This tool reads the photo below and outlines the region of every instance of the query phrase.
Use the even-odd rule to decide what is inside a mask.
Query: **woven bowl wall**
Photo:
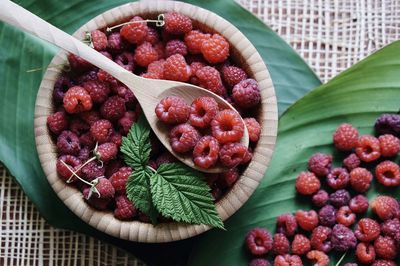
[[[84,39],[85,32],[115,24],[136,15],[155,18],[158,14],[170,11],[176,11],[190,17],[197,27],[220,33],[231,43],[231,52],[235,61],[245,69],[249,76],[257,80],[261,89],[262,102],[258,118],[262,128],[261,137],[255,150],[253,159],[240,178],[231,189],[216,205],[217,210],[222,219],[225,220],[238,210],[246,201],[257,187],[265,172],[272,156],[276,140],[277,128],[277,103],[274,88],[268,71],[262,59],[255,48],[239,30],[223,18],[207,10],[186,3],[169,1],[143,1],[123,5],[107,11],[91,20],[75,32],[74,36],[80,39]],[[179,240],[194,236],[211,229],[205,225],[191,225],[180,223],[164,223],[156,226],[138,221],[121,221],[115,218],[112,213],[95,210],[85,202],[80,191],[73,187],[68,185],[57,176],[56,168],[57,150],[46,125],[47,116],[54,112],[54,108],[52,104],[52,93],[54,84],[62,70],[50,67],[67,63],[66,53],[61,51],[54,57],[46,71],[39,89],[36,101],[34,126],[37,149],[42,167],[50,184],[58,196],[70,210],[87,223],[99,230],[115,237],[128,240],[142,242],[167,242]]]

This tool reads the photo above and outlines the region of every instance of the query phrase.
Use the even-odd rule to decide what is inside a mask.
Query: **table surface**
[[[261,19],[288,42],[305,60],[319,76],[321,80],[325,82],[376,50],[398,39],[400,32],[400,1],[393,0],[243,0],[237,1]],[[145,265],[132,256],[117,248],[90,237],[70,231],[53,228],[41,217],[36,209],[4,169],[0,165],[0,265],[29,265],[33,266],[38,265]]]

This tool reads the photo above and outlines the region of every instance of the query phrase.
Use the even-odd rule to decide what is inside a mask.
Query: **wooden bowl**
[[[102,28],[116,23],[136,15],[156,17],[157,14],[163,13],[174,10],[191,18],[196,26],[220,33],[230,42],[232,56],[238,64],[244,67],[249,76],[257,80],[261,89],[262,101],[261,108],[258,118],[262,127],[261,137],[254,152],[253,159],[240,178],[226,195],[216,203],[217,211],[224,221],[237,211],[247,200],[256,188],[263,177],[272,156],[276,140],[277,130],[277,102],[272,81],[263,60],[249,40],[235,27],[223,18],[207,10],[186,3],[170,1],[143,1],[127,4],[114,8],[92,19],[75,32],[74,36],[83,40],[86,31]],[[207,231],[211,227],[204,225],[192,225],[180,223],[163,223],[156,226],[138,221],[121,221],[115,218],[111,212],[104,212],[93,209],[84,200],[79,190],[66,184],[56,173],[56,164],[57,154],[55,145],[46,126],[46,118],[55,111],[52,102],[52,94],[54,83],[62,71],[58,68],[48,67],[40,86],[36,101],[34,126],[37,149],[42,167],[50,184],[58,196],[76,215],[95,228],[112,236],[127,240],[142,242],[167,242],[179,240],[191,237]],[[66,64],[66,53],[62,50],[51,61],[50,66]]]

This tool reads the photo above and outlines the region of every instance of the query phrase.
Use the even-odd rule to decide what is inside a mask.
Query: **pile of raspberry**
[[[125,188],[128,177],[134,170],[126,165],[119,150],[122,137],[126,135],[141,113],[141,108],[132,92],[125,86],[106,72],[95,67],[76,55],[69,54],[68,59],[71,71],[63,72],[55,83],[52,98],[55,112],[47,117],[48,128],[57,146],[57,160],[56,167],[59,177],[69,184],[76,186],[82,193],[87,203],[98,210],[113,211],[115,217],[122,220],[138,219],[148,223],[148,217],[137,210],[132,202],[127,199]],[[173,80],[187,82],[201,86],[226,98],[240,110],[245,110],[248,115],[256,114],[260,99],[260,94],[257,82],[250,78],[242,68],[233,64],[229,54],[229,43],[218,33],[204,32],[195,28],[190,18],[175,12],[165,13],[165,26],[155,27],[138,16],[133,17],[129,23],[113,26],[111,32],[104,30],[94,30],[88,34],[91,46],[102,54],[129,71],[147,78]],[[208,183],[217,202],[238,179],[245,166],[239,165],[222,174],[208,176]],[[156,170],[161,164],[177,161],[161,144],[156,137],[151,135],[152,150],[149,165]],[[207,121],[208,111],[215,107],[200,99],[193,107],[198,111],[193,111],[192,124],[198,128]],[[247,117],[247,125],[255,146],[260,134],[260,126],[254,118]],[[176,140],[175,149],[187,149],[182,142],[182,132],[186,129],[186,125],[175,130],[173,135]],[[199,151],[202,157],[206,152],[206,146],[209,141],[204,139],[204,149]],[[201,116],[203,106],[207,115]],[[90,184],[95,184],[96,190],[91,189]],[[232,152],[232,149],[226,149],[226,153]],[[220,119],[229,119],[229,115]]]
[[[308,172],[302,172],[297,176],[295,185],[297,193],[310,199],[315,209],[307,210],[299,210],[293,214],[288,213],[278,216],[276,223],[276,232],[274,236],[267,230],[263,228],[254,228],[247,235],[245,241],[247,248],[255,258],[248,264],[252,266],[261,266],[270,265],[269,261],[264,257],[268,254],[272,256],[275,266],[290,265],[294,266],[301,265],[307,261],[311,261],[313,265],[324,266],[329,265],[329,254],[333,253],[340,257],[345,254],[354,253],[358,263],[345,263],[346,266],[362,265],[387,266],[397,265],[395,261],[400,251],[400,207],[399,202],[396,198],[386,195],[380,195],[373,199],[370,204],[365,194],[369,189],[374,179],[378,182],[377,186],[387,187],[391,188],[400,186],[400,166],[393,161],[400,151],[400,115],[384,114],[377,119],[375,126],[377,137],[370,135],[359,136],[358,130],[350,124],[341,124],[333,134],[333,142],[343,159],[341,167],[332,166],[333,157],[327,154],[319,153],[314,154],[308,161]],[[373,217],[366,217],[367,209],[371,206]],[[367,169],[374,169],[373,173]]]

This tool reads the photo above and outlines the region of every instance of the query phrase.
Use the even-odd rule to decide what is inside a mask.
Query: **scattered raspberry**
[[[158,118],[163,122],[169,124],[175,124],[184,123],[189,119],[190,108],[183,99],[175,96],[170,96],[161,100],[159,104],[158,103],[155,109],[155,112]]]
[[[333,141],[335,146],[338,150],[345,151],[349,151],[356,147],[358,138],[358,133],[357,129],[352,126],[351,124],[344,123],[339,126],[336,130],[333,135]]]
[[[148,42],[152,44],[153,45],[159,42],[159,35],[156,29],[149,27],[148,26],[148,30],[146,36],[144,38],[144,42]]]
[[[308,162],[308,170],[312,172],[316,175],[320,177],[323,177],[328,175],[331,170],[332,162],[332,156],[330,155],[325,154],[321,153],[317,153],[310,157],[310,158]]]
[[[156,160],[157,166],[160,167],[160,165],[167,163],[173,163],[177,161],[177,160],[172,154],[168,152],[165,152],[159,156]]]
[[[293,215],[289,213],[285,213],[277,217],[276,224],[277,227],[276,232],[278,233],[282,233],[289,237],[293,236],[295,233],[297,229],[297,223],[296,219]]]
[[[135,16],[134,18],[130,20],[132,22],[139,21],[138,23],[134,23],[125,25],[121,28],[120,32],[121,36],[127,40],[129,42],[135,44],[141,43],[147,35],[148,29],[147,23],[144,23],[142,18],[138,16]]]
[[[102,119],[93,123],[90,129],[91,134],[98,143],[102,143],[107,142],[112,133],[113,127],[110,121],[103,119]]]
[[[256,142],[259,140],[261,132],[261,127],[257,120],[253,118],[246,118],[242,120],[244,121],[248,131],[250,141],[255,142]]]
[[[57,141],[57,149],[60,154],[78,155],[79,153],[80,148],[80,144],[78,136],[74,133],[70,131],[66,130],[65,130],[58,136]]]
[[[108,47],[112,53],[119,53],[123,51],[126,47],[126,46],[122,38],[121,39],[121,34],[118,32],[113,32],[115,33],[111,33],[108,37]]]
[[[67,58],[69,62],[70,67],[75,71],[79,73],[81,73],[90,70],[92,67],[92,65],[88,62],[82,58],[76,55],[70,53]]]
[[[201,52],[206,60],[210,63],[213,64],[220,63],[226,60],[229,55],[229,44],[226,39],[222,36],[218,34],[214,34],[209,38],[204,39],[202,44],[201,47]]]
[[[351,197],[348,191],[344,189],[340,189],[330,195],[329,199],[332,205],[338,208],[340,207],[348,204],[351,198]]]
[[[93,46],[94,49],[99,51],[104,50],[107,48],[108,44],[107,36],[101,31],[99,30],[95,30],[91,32],[91,39]]]
[[[380,228],[379,223],[372,219],[368,218],[363,218],[359,220],[359,221],[356,225],[354,231],[355,235],[357,239],[363,242],[370,242],[375,240],[380,234]]]
[[[164,68],[163,75],[165,79],[171,80],[180,81],[184,82],[189,80],[191,73],[190,68],[186,63],[185,59],[182,55],[178,54],[176,54],[167,58],[164,64]]]
[[[271,234],[265,229],[261,228],[255,228],[248,232],[248,233],[245,240],[246,242],[247,247],[252,254],[257,256],[259,255],[263,255],[265,254],[272,249],[272,244],[273,242]]]
[[[349,205],[350,208],[352,212],[357,213],[365,213],[368,209],[369,205],[368,200],[365,196],[361,195],[357,195],[350,200]]]
[[[333,227],[332,232],[332,234],[331,241],[333,249],[339,252],[344,252],[350,249],[354,249],[356,247],[357,241],[357,240],[352,230],[345,226],[341,224],[337,224]]]
[[[356,248],[356,256],[359,261],[364,264],[370,264],[375,261],[376,253],[373,245],[366,243],[359,243]]]
[[[260,103],[261,99],[261,94],[259,86],[257,82],[253,79],[247,79],[240,82],[233,87],[232,92],[232,96],[236,104],[240,107],[244,108],[248,108],[253,107]]]
[[[124,52],[116,56],[114,61],[119,65],[128,71],[132,72],[134,70],[135,66],[134,61],[135,61],[134,56],[134,54],[129,52]]]
[[[97,159],[103,161],[103,162],[107,162],[113,159],[117,156],[118,150],[118,149],[116,144],[107,142],[107,143],[100,144],[95,152]]]
[[[65,181],[66,181],[70,178],[72,174],[71,170],[75,171],[81,164],[80,160],[74,156],[70,155],[61,155],[57,160],[56,164],[56,168],[57,172],[61,178]],[[77,181],[75,180],[77,179],[74,175],[71,179],[71,182]],[[67,168],[66,164],[67,165],[69,166]]]
[[[246,155],[248,151],[247,147],[240,143],[228,143],[224,145],[220,148],[219,154],[219,158],[221,163],[225,166],[231,168],[241,163]]]
[[[317,193],[312,196],[312,202],[315,206],[320,207],[321,207],[327,204],[329,200],[329,194],[324,190],[319,190]]]
[[[146,67],[151,63],[159,59],[158,54],[155,48],[148,42],[144,42],[138,46],[135,50],[134,55],[134,60],[139,66]]]
[[[400,169],[399,165],[394,162],[386,160],[380,163],[376,166],[375,173],[377,179],[379,183],[383,184],[385,186],[391,186],[389,187],[395,186],[399,186],[400,184]]]
[[[383,114],[376,120],[375,124],[375,128],[376,132],[380,135],[387,134],[391,134],[398,137],[400,136],[400,115],[398,114]]]
[[[400,149],[400,140],[396,137],[390,134],[386,134],[385,135],[381,135],[378,139],[380,144],[380,148],[382,156],[389,157],[395,156],[399,153]]]
[[[162,79],[164,78],[163,74],[164,70],[164,65],[165,61],[164,59],[160,59],[149,64],[147,70],[147,72],[148,76],[144,76],[148,78],[158,79]]]
[[[292,253],[296,255],[303,255],[310,251],[311,250],[311,246],[310,241],[307,237],[301,234],[296,234],[292,242]]]
[[[225,82],[231,87],[235,86],[235,85],[244,80],[247,79],[247,75],[245,71],[241,68],[234,66],[225,66],[223,67],[222,68],[222,75]]]
[[[355,151],[357,155],[362,161],[366,162],[370,162],[376,160],[380,157],[381,153],[380,152],[380,147],[379,140],[373,136],[367,135],[365,135],[360,137],[357,143]]]
[[[308,211],[298,210],[295,214],[295,216],[297,223],[300,227],[301,228],[306,231],[311,231],[318,226],[318,222],[319,222],[318,218],[318,214],[313,210]]]
[[[90,111],[83,112],[79,114],[79,117],[84,121],[90,126],[95,122],[101,119],[99,112],[98,112],[94,110],[90,110]]]
[[[210,124],[212,119],[217,115],[219,108],[217,102],[211,97],[200,97],[196,99],[192,102],[192,103],[190,111],[189,121],[191,125],[196,127],[203,128],[208,127]]]
[[[391,237],[387,236],[380,236],[374,241],[374,245],[375,251],[377,256],[382,258],[385,259],[393,259],[396,257],[397,253],[397,248],[395,242]]]
[[[336,190],[346,188],[349,182],[349,174],[346,169],[342,168],[334,168],[328,175],[326,181],[327,179],[327,184],[332,188]]]
[[[244,125],[242,120],[239,114],[232,110],[227,109],[219,112],[217,114],[211,122],[212,136],[216,138],[220,143],[227,143],[240,141],[243,136],[244,132]],[[244,157],[240,158],[241,159]]]
[[[88,181],[91,181],[99,177],[100,177],[104,176],[105,170],[105,169],[102,164],[98,163],[94,161],[92,161],[87,164],[81,169],[82,177],[83,178]]]
[[[350,155],[346,157],[343,161],[343,166],[349,171],[351,171],[356,168],[360,166],[361,161],[360,160],[355,153],[351,153]]]
[[[124,195],[121,195],[116,197],[116,208],[114,211],[114,215],[117,219],[124,220],[128,220],[134,218],[137,214],[137,210],[132,202]]]
[[[232,168],[227,171],[220,174],[220,179],[223,187],[225,188],[229,188],[233,186],[240,176],[240,174],[237,168]]]
[[[399,204],[397,200],[392,197],[388,196],[378,196],[372,201],[371,206],[373,212],[381,219],[385,221],[385,220],[392,219],[396,217],[398,217],[400,210]]]
[[[47,119],[47,125],[50,131],[56,135],[59,135],[60,133],[68,128],[68,120],[67,116],[64,111],[59,111],[48,116]]]
[[[137,116],[135,112],[132,111],[128,111],[124,113],[123,117],[122,117],[118,120],[118,124],[120,128],[121,133],[125,134],[124,135],[128,134],[129,131],[132,126],[137,119]]]
[[[369,188],[371,184],[373,177],[371,173],[371,172],[364,168],[359,167],[354,169],[350,172],[350,183],[353,189],[358,192],[362,193],[367,191]]]
[[[248,266],[270,266],[270,263],[265,259],[259,258],[255,258],[257,259],[252,259],[249,264]]]
[[[185,35],[184,40],[188,50],[191,54],[200,54],[202,45],[205,41],[206,40],[210,38],[210,34],[206,34],[201,32],[197,30],[192,30]]]
[[[397,218],[393,218],[395,219],[387,220],[381,224],[381,228],[382,232],[385,236],[389,236],[393,238],[394,240],[396,237],[396,236],[400,235],[400,220]]]
[[[318,215],[320,224],[324,226],[326,226],[331,227],[335,225],[336,221],[336,212],[335,208],[331,205],[326,205],[320,209]]]
[[[92,100],[88,92],[83,88],[79,86],[74,86],[69,89],[65,94],[63,100],[63,105],[65,109],[68,113],[77,113],[89,110],[92,108]]]
[[[78,118],[75,118],[70,121],[69,129],[78,136],[82,135],[83,134],[88,132],[90,128],[90,127],[87,123],[82,120]]]
[[[226,92],[221,79],[220,74],[216,68],[209,66],[205,66],[200,69],[196,71],[195,75],[197,79],[197,85],[206,89],[218,95],[223,96]]]
[[[387,260],[377,260],[370,266],[396,266],[397,264],[395,262]]]
[[[341,224],[348,227],[352,225],[356,220],[356,215],[351,210],[348,206],[343,206],[337,211],[336,215],[336,219],[337,223]]]
[[[313,265],[318,266],[328,266],[330,261],[328,256],[323,252],[317,250],[313,250],[307,253],[307,258],[315,262]]]
[[[207,169],[214,165],[218,160],[218,158],[220,147],[218,142],[214,137],[210,136],[204,136],[197,142],[194,148],[193,153],[193,162],[199,167]]]
[[[53,101],[57,104],[62,104],[65,93],[68,89],[74,86],[74,84],[72,80],[66,76],[65,75],[61,75],[56,81],[54,85],[53,96],[52,94]]]
[[[167,42],[165,48],[165,56],[168,57],[175,54],[180,54],[184,56],[188,55],[187,54],[187,49],[186,44],[182,41],[178,39],[174,39]]]
[[[297,176],[296,183],[296,188],[297,192],[303,195],[311,195],[315,193],[319,190],[321,185],[319,179],[313,173],[309,172],[302,172]]]
[[[176,12],[169,12],[165,14],[165,24],[164,28],[166,32],[171,34],[178,35],[187,33],[191,31],[192,29],[192,22],[190,18],[184,15],[180,14]]]
[[[93,103],[103,103],[107,98],[110,91],[108,87],[106,84],[100,81],[88,81],[83,84],[83,88],[88,92],[91,98]]]
[[[124,98],[123,100],[121,97],[115,96],[111,96],[113,97],[110,97],[104,102],[100,108],[101,115],[106,119],[113,121],[117,120],[123,116],[126,110]]]
[[[310,237],[310,241],[312,248],[313,248],[326,253],[330,251],[332,249],[331,236],[332,231],[329,227],[321,226],[317,226],[313,231]]]
[[[285,235],[281,233],[278,233],[274,235],[273,240],[272,252],[276,255],[283,255],[288,253],[290,244],[288,239]]]
[[[129,176],[132,172],[132,169],[129,167],[121,167],[119,170],[112,174],[110,178],[109,179],[111,183],[114,188],[117,195],[122,195],[126,194],[126,189],[125,189],[127,181]]]
[[[187,124],[181,124],[172,128],[169,134],[169,138],[171,146],[174,151],[178,153],[184,153],[189,151],[192,150],[201,137],[200,133],[193,127],[191,125]]]
[[[300,257],[296,255],[291,255],[285,254],[287,255],[279,255],[276,257],[275,258],[274,262],[274,266],[301,266],[303,265]]]

